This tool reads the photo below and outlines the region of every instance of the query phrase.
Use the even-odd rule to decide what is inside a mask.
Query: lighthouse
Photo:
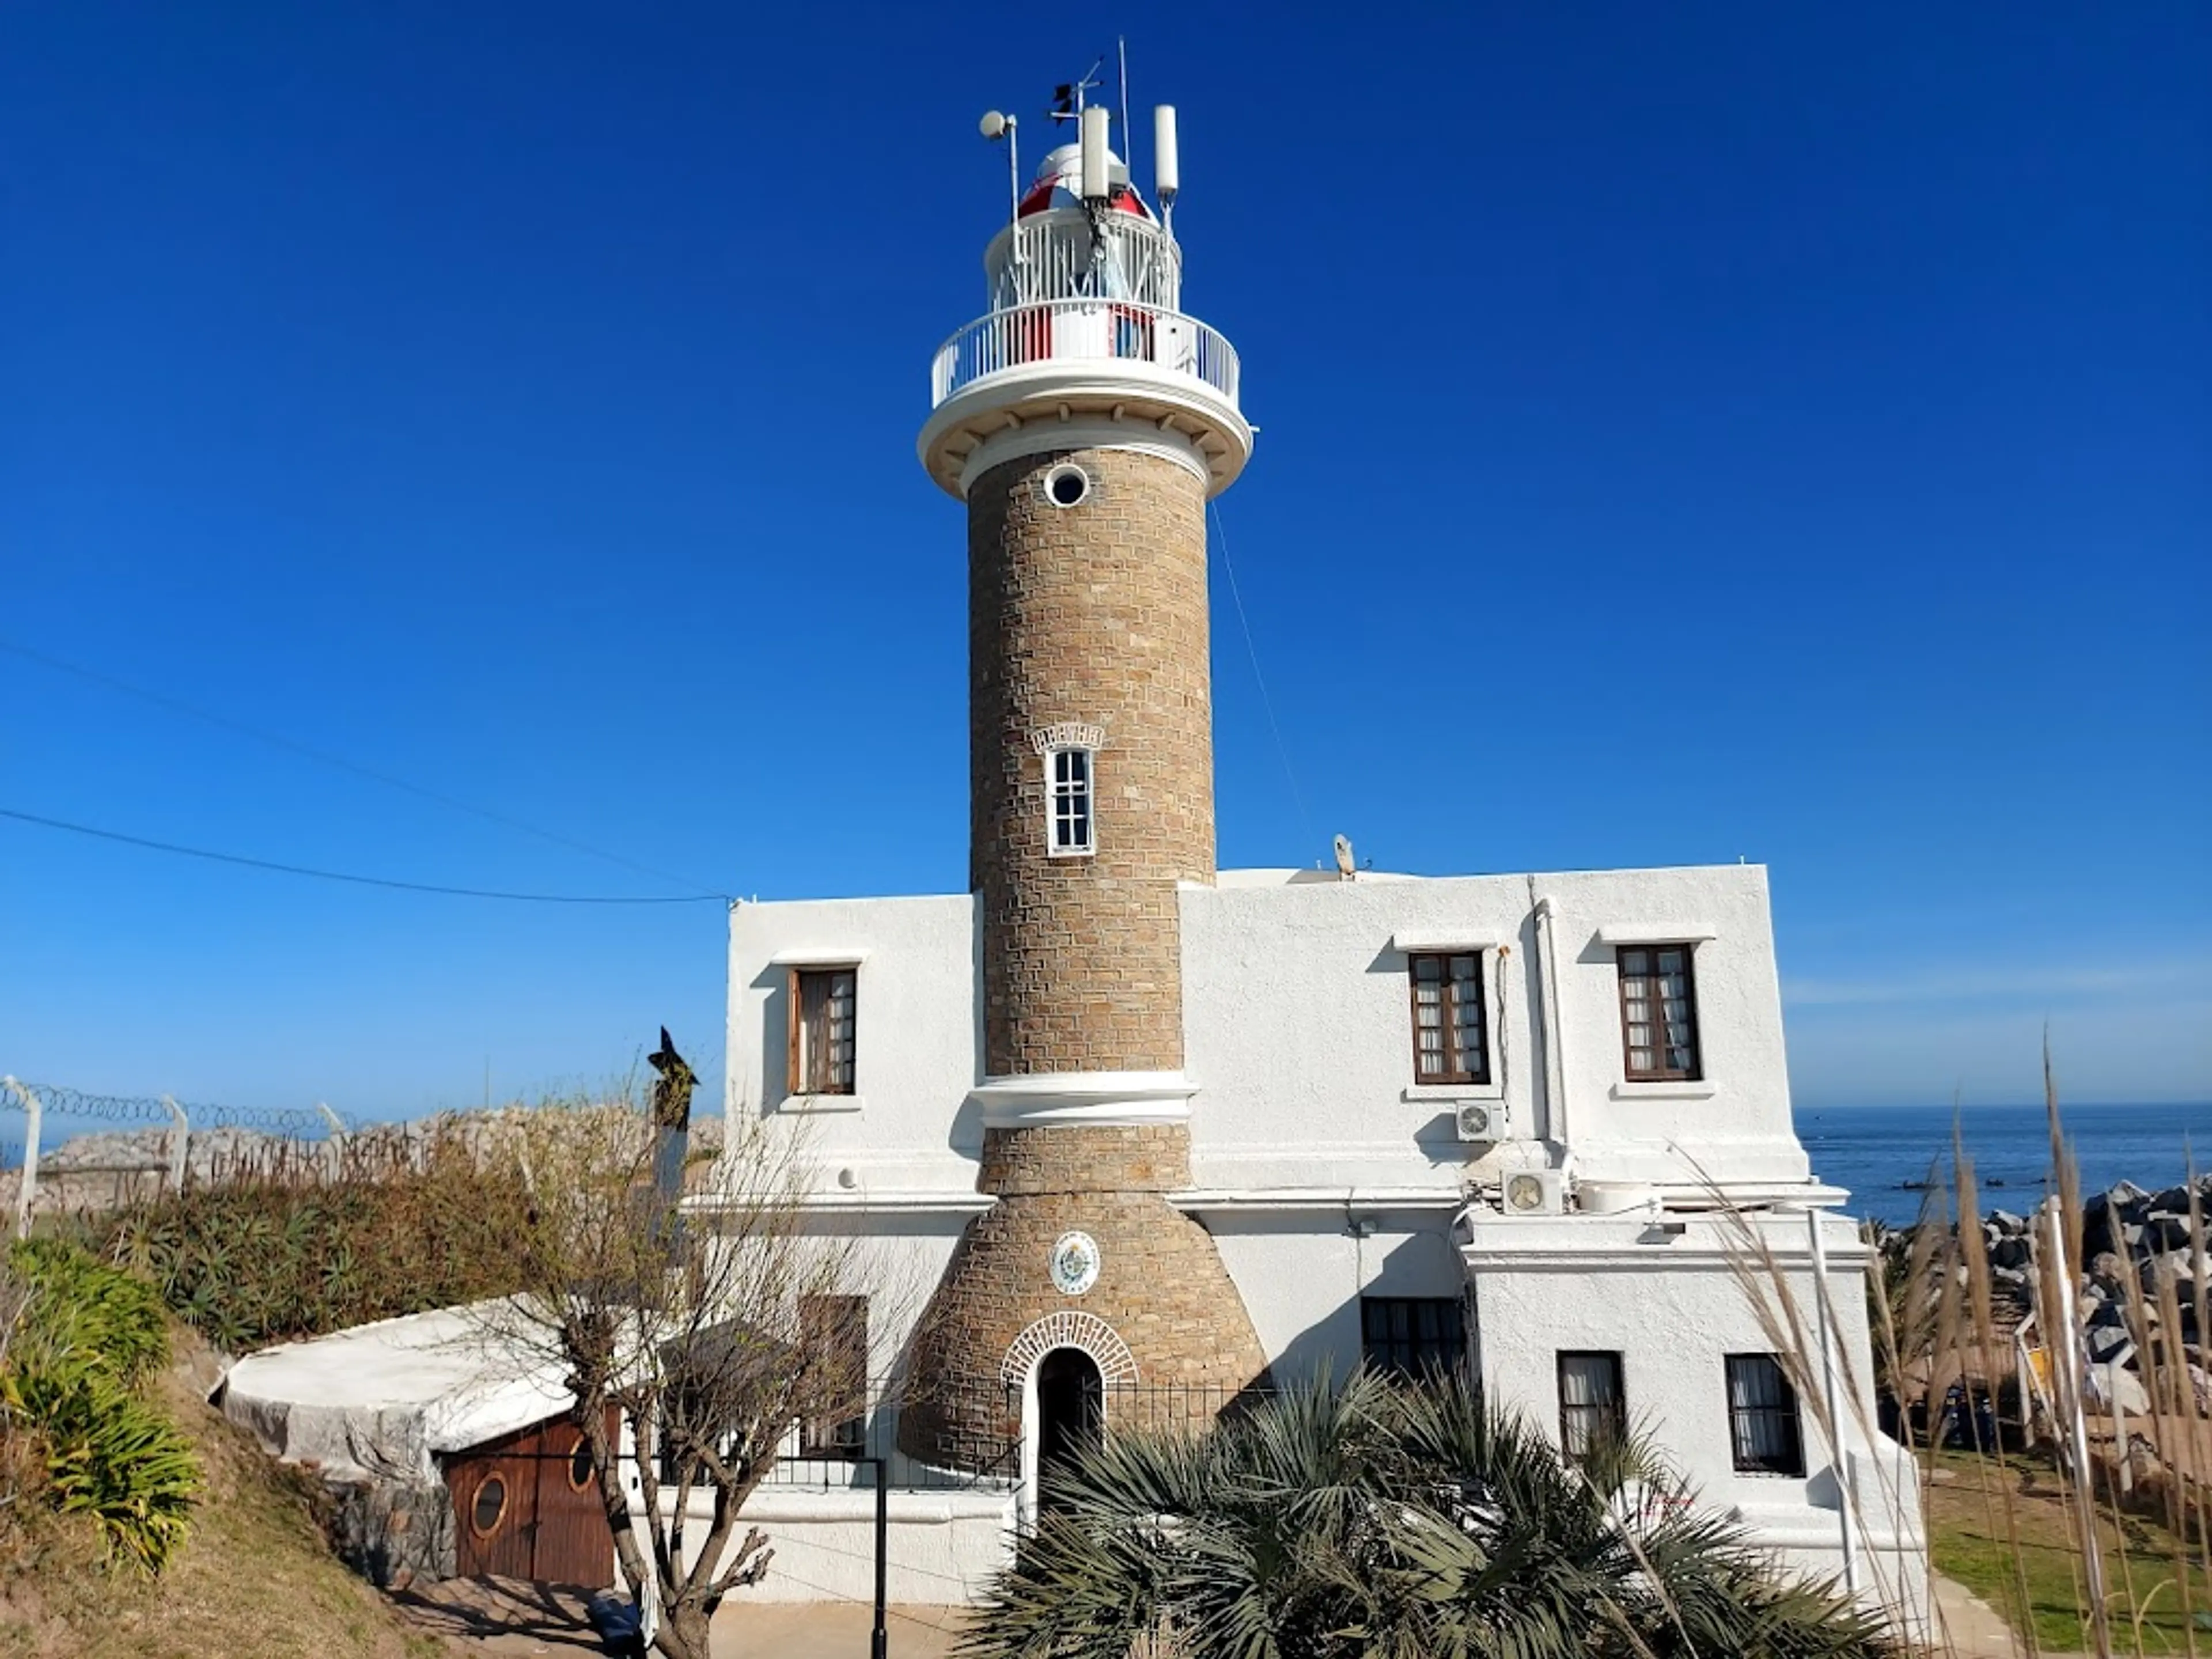
[[[939,349],[918,453],[932,478],[967,507],[969,635],[970,885],[975,896],[981,968],[980,1191],[994,1201],[968,1224],[912,1340],[902,1449],[928,1462],[973,1468],[978,1449],[1021,1440],[1034,1473],[1162,1384],[1222,1405],[1266,1374],[1266,1354],[1210,1234],[1167,1197],[1190,1186],[1190,1125],[1204,1081],[1186,1067],[1180,898],[1215,881],[1206,527],[1209,501],[1232,484],[1251,455],[1254,434],[1239,406],[1237,357],[1225,337],[1182,309],[1182,253],[1169,219],[1179,185],[1175,111],[1155,112],[1153,198],[1141,195],[1113,146],[1109,112],[1076,91],[1078,141],[1051,149],[1026,182],[1011,161],[1010,217],[984,252],[988,309]],[[994,113],[983,131],[1012,149],[1016,124]]]

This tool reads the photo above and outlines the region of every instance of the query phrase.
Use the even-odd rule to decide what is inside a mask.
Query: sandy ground
[[[532,1656],[574,1659],[605,1651],[586,1618],[585,1594],[556,1587],[493,1579],[452,1581],[393,1597],[405,1618],[418,1629],[442,1637],[458,1652],[474,1655]],[[872,1609],[853,1603],[799,1604],[732,1601],[715,1618],[713,1653],[722,1659],[865,1659],[870,1650]],[[965,1609],[950,1607],[895,1606],[887,1610],[887,1647],[892,1659],[948,1659]]]

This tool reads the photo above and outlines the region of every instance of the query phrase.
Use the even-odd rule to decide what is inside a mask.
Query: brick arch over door
[[[1089,1313],[1061,1310],[1035,1322],[1019,1334],[1009,1348],[1000,1368],[1003,1382],[1019,1387],[1046,1353],[1056,1348],[1072,1347],[1087,1353],[1097,1366],[1103,1384],[1133,1383],[1138,1378],[1138,1365],[1127,1345],[1104,1320]]]

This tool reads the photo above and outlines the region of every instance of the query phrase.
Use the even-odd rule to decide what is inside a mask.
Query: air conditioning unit
[[[1558,1216],[1565,1213],[1566,1191],[1565,1177],[1562,1171],[1547,1170],[1516,1172],[1506,1176],[1503,1185],[1504,1208],[1510,1216]]]
[[[1492,1144],[1510,1138],[1508,1108],[1503,1101],[1493,1102],[1466,1102],[1457,1105],[1455,1116],[1457,1139],[1463,1144]]]

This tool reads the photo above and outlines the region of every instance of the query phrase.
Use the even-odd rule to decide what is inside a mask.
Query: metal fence
[[[22,1124],[21,1139],[6,1138],[4,1164],[18,1237],[27,1232],[33,1212],[111,1209],[183,1188],[188,1183],[212,1184],[247,1178],[326,1179],[335,1170],[349,1129],[345,1121],[325,1104],[303,1109],[255,1109],[181,1101],[173,1096],[123,1097],[25,1081],[0,1076],[0,1121]]]
[[[886,1469],[890,1485],[903,1488],[961,1490],[1018,1480],[1021,1474],[1023,1443],[1018,1427],[1009,1422],[1005,1431],[978,1437],[957,1464],[909,1456],[901,1447],[901,1426],[908,1412],[919,1410],[933,1423],[938,1416],[893,1380],[872,1384],[864,1403],[848,1415],[795,1423],[780,1446],[777,1464],[766,1484],[780,1486],[833,1490],[869,1483],[872,1469]]]

